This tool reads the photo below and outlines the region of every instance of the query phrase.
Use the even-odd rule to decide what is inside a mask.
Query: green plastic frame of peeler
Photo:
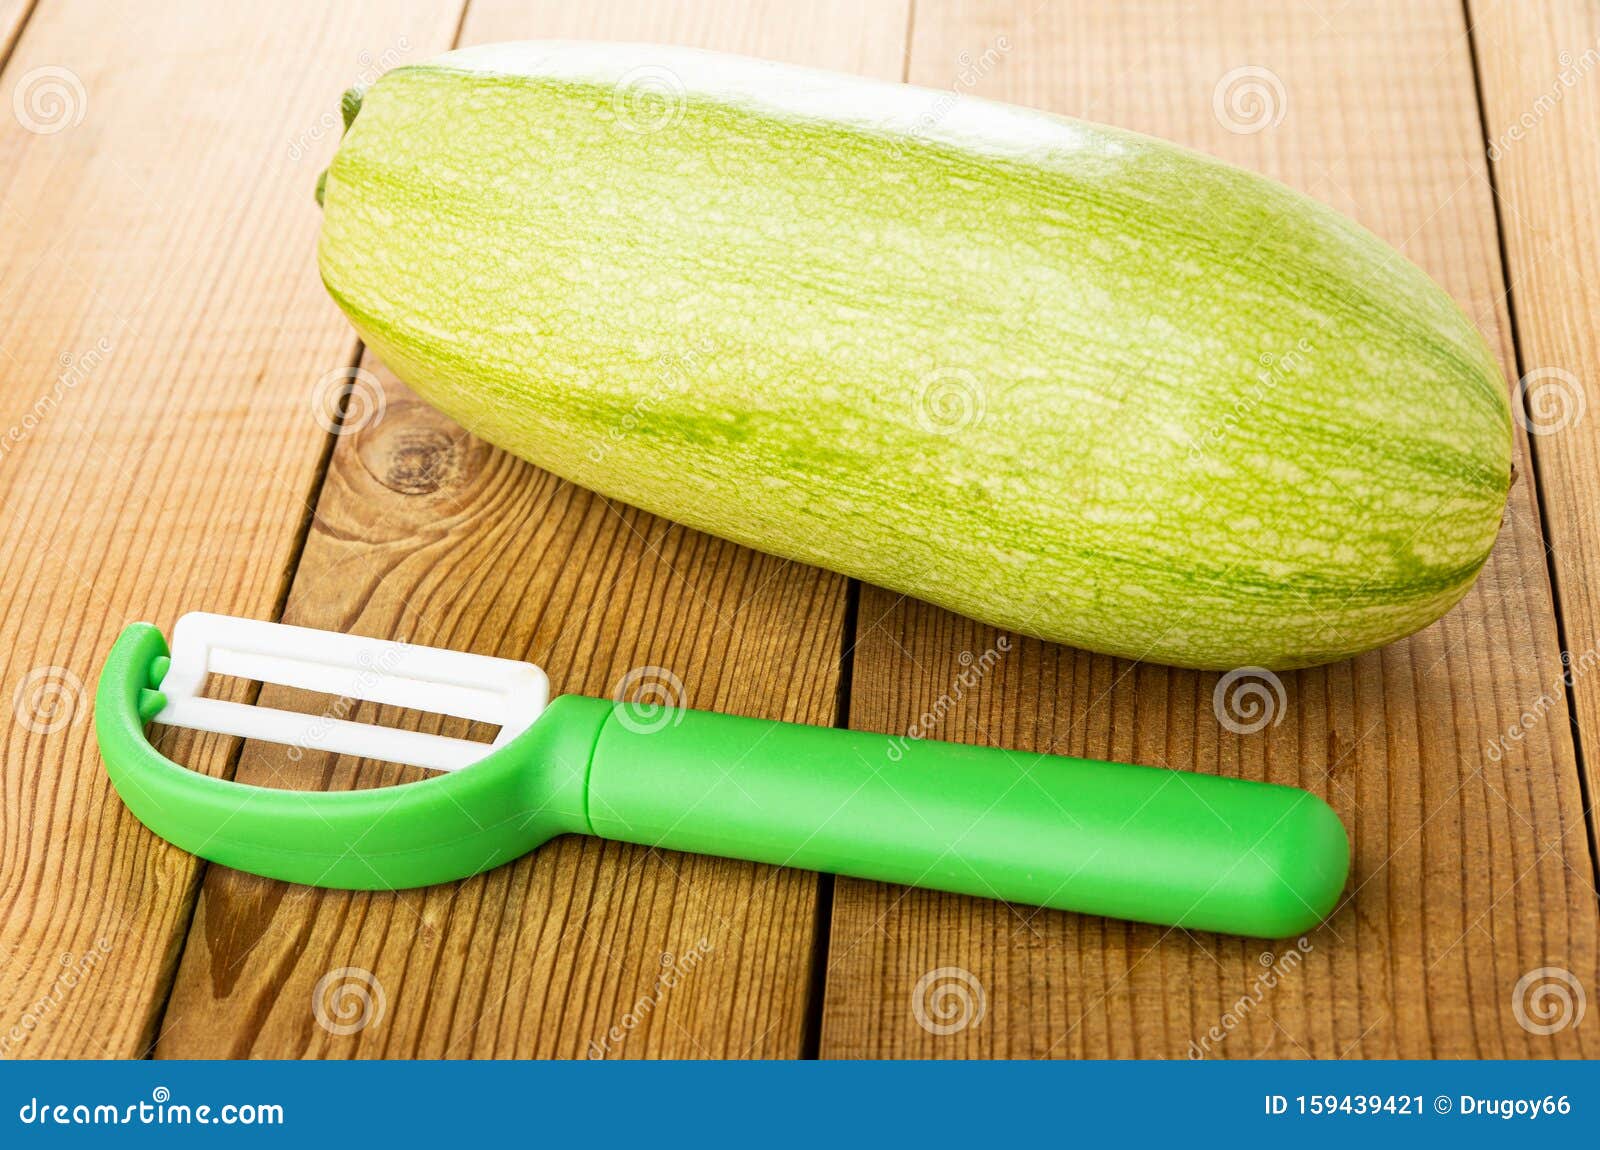
[[[162,706],[168,647],[156,627],[134,623],[123,632],[108,657],[96,695],[96,731],[111,780],[131,811],[156,834],[193,854],[259,875],[313,885],[359,889],[394,889],[452,881],[500,865],[565,832],[1193,929],[1275,938],[1310,930],[1334,908],[1347,877],[1350,845],[1337,815],[1318,797],[1297,788],[1183,772],[684,710],[657,724],[629,723],[611,701],[558,696],[523,734],[460,771],[394,787],[329,794],[254,787],[202,775],[165,759],[145,739],[144,725]]]
[[[243,871],[302,884],[353,889],[394,889],[435,884],[466,877],[516,858],[560,833],[589,830],[583,810],[583,779],[594,740],[612,704],[573,695],[556,700],[546,713],[555,722],[541,722],[467,769],[396,787],[337,792],[306,792],[253,786],[209,777],[170,761],[151,746],[144,733],[145,724],[164,702],[157,688],[166,668],[167,642],[157,627],[139,622],[127,627],[112,647],[96,690],[95,729],[109,776],[127,806],[154,833],[188,852]]]

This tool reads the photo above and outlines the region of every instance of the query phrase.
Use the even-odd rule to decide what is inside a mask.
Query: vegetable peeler
[[[550,699],[546,674],[525,662],[206,613],[190,613],[177,621],[170,650],[159,628],[143,622],[126,626],[109,654],[97,686],[95,728],[109,776],[128,808],[154,833],[190,853],[243,871],[297,883],[348,889],[399,889],[459,880],[511,861],[561,833],[589,834],[643,845],[795,867],[1150,923],[1262,937],[1282,937],[1308,930],[1329,914],[1345,884],[1350,846],[1338,817],[1321,798],[1297,788],[1192,773],[671,708],[642,712],[632,703],[570,695]],[[145,737],[150,722],[403,763],[438,772],[420,781],[357,791],[303,792],[248,785],[196,773],[162,756]],[[316,716],[207,697],[202,692],[213,673],[324,692],[346,705]],[[339,717],[355,699],[499,725],[492,744],[371,724]]]

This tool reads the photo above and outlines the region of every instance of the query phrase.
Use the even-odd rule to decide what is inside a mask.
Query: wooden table
[[[1600,419],[1575,405],[1600,385],[1600,5],[1584,0],[1005,2],[411,0],[261,5],[0,0],[0,423],[0,658],[16,721],[0,724],[0,1053],[12,1056],[656,1056],[1353,1057],[1600,1056],[1600,1003],[1575,1001],[1600,994],[1594,801],[1600,722],[1600,591],[1589,578],[1600,550]],[[979,93],[1162,135],[1284,179],[1372,227],[1435,276],[1479,323],[1512,381],[1530,375],[1534,435],[1519,434],[1519,477],[1495,554],[1467,601],[1423,634],[1353,661],[1285,677],[1287,707],[1260,733],[1232,734],[1212,714],[1216,678],[1017,640],[979,687],[941,705],[967,661],[995,646],[995,631],[881,590],[743,550],[612,503],[474,442],[366,357],[317,280],[314,181],[336,145],[339,92],[457,43],[554,36],[678,41]],[[292,887],[205,865],[157,840],[125,812],[103,774],[87,716],[100,659],[128,620],[169,624],[188,609],[215,610],[536,660],[563,689],[604,695],[633,667],[668,668],[695,707],[892,732],[939,708],[938,736],[1299,784],[1329,798],[1353,833],[1354,873],[1347,901],[1307,939],[1273,943],[1168,930],[757,866],[570,839],[458,886],[375,896]],[[162,748],[199,770],[263,781],[282,766],[282,749],[167,736]],[[394,781],[394,769],[342,760],[301,764],[299,786]],[[324,410],[349,382],[354,392],[341,424]]]

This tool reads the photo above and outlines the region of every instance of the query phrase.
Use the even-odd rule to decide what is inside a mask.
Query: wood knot
[[[363,432],[358,450],[364,467],[381,485],[397,493],[410,496],[429,495],[464,485],[478,470],[486,448],[469,434],[428,407],[409,405],[398,410],[391,408],[385,420]]]

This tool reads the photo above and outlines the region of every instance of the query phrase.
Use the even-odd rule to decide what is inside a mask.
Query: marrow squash
[[[995,102],[718,54],[648,45],[535,42],[471,48],[389,72],[345,110],[349,125],[326,177],[319,263],[325,285],[371,348],[414,390],[479,436],[570,480],[697,529],[915,596],[996,626],[1115,655],[1201,668],[1298,667],[1353,656],[1427,626],[1465,595],[1495,541],[1512,476],[1512,421],[1505,383],[1486,343],[1450,297],[1400,254],[1334,211],[1270,180],[1156,139]]]

